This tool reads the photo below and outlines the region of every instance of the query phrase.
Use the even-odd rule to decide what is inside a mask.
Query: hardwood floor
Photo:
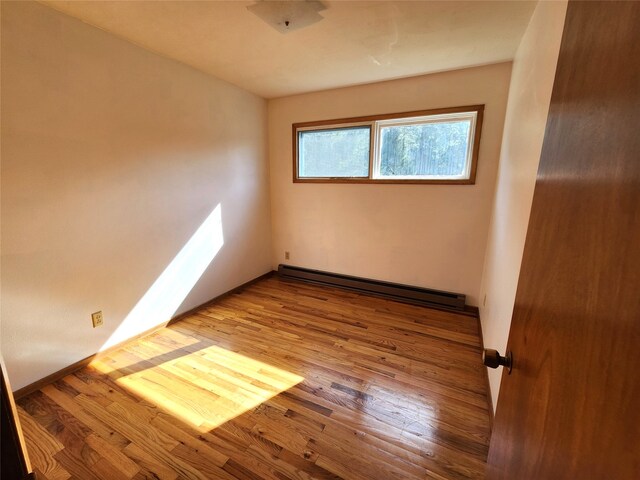
[[[20,400],[18,407],[31,459],[42,479],[275,479],[442,479],[483,478],[489,438],[489,415],[476,319],[325,287],[282,281],[275,277],[265,279],[146,338],[136,340],[85,368]]]

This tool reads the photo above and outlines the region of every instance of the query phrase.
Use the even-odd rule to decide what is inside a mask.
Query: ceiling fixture
[[[319,0],[288,0],[284,1],[272,0],[261,0],[256,3],[247,7],[248,10],[256,15],[272,27],[281,33],[288,33],[291,31],[306,27],[325,18],[317,12],[327,9]]]

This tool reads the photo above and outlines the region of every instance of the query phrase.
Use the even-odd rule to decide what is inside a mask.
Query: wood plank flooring
[[[99,479],[274,479],[483,479],[489,439],[489,415],[476,319],[326,287],[284,281],[272,276],[147,337],[132,342],[87,367],[20,400],[19,411],[31,459],[41,479]]]

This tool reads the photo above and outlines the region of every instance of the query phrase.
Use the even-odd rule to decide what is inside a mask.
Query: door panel
[[[511,326],[508,349],[513,351],[514,361],[512,375],[503,374],[490,449],[487,479],[640,479],[640,2],[569,2],[567,14]]]

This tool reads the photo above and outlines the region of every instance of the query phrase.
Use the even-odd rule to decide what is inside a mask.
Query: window
[[[294,182],[355,183],[429,183],[474,184],[483,111],[483,105],[435,110],[317,122],[293,124]]]
[[[371,126],[350,126],[348,127],[323,129],[315,130],[301,130],[298,135],[299,163],[299,176],[303,178],[315,178],[338,177],[343,178],[368,177],[369,167]]]

